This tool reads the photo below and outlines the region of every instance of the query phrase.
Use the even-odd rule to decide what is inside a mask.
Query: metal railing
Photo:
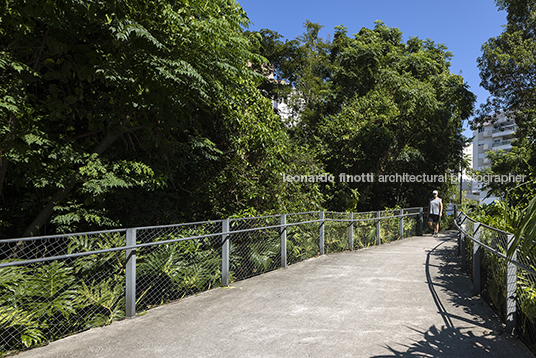
[[[123,229],[60,235],[0,240],[0,355],[27,348],[93,327],[105,325],[122,318],[131,318],[152,307],[206,290],[257,275],[327,253],[358,249],[421,234],[423,227],[423,208],[407,208],[406,209],[359,213],[343,213],[319,211],[257,217],[239,218],[172,225]]]
[[[518,127],[517,125],[509,125],[507,126],[503,126],[496,128],[495,127],[492,131],[492,133],[505,132],[511,131],[515,131]]]
[[[536,340],[536,256],[533,252],[523,252],[516,248],[510,258],[507,254],[513,242],[514,236],[511,234],[479,222],[462,212],[455,219],[455,225],[459,233],[458,240],[458,252],[461,257],[461,268],[473,279],[473,294],[479,294],[488,302],[506,325],[507,333],[518,335],[534,352]]]
[[[494,142],[492,144],[492,147],[507,145],[510,145],[512,141],[513,140],[504,140],[500,141]]]

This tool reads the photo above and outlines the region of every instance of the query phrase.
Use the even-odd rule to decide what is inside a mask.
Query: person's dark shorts
[[[438,214],[429,214],[428,221],[431,222],[439,223],[440,222],[440,218]]]

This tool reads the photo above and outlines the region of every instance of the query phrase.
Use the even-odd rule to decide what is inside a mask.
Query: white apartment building
[[[305,109],[305,101],[300,97],[298,92],[293,88],[291,94],[285,98],[280,98],[277,100],[272,100],[272,106],[276,112],[286,124],[289,127],[296,125],[299,121],[300,116],[301,112]],[[297,102],[298,106],[290,104],[292,101]]]
[[[514,121],[508,118],[503,114],[499,114],[495,123],[486,124],[477,130],[473,131],[473,169],[480,170],[491,167],[491,163],[489,158],[487,158],[487,152],[501,150],[507,151],[511,150],[511,143],[514,138],[514,133],[517,128]],[[478,198],[479,203],[489,204],[498,198],[492,197],[486,198],[487,191],[483,190],[480,183],[474,183],[472,189],[472,194]]]
[[[472,179],[466,172],[465,168],[462,173],[462,190],[467,198],[471,200],[479,200],[479,196],[473,193],[473,188],[476,184]],[[464,158],[468,159],[468,166],[473,169],[473,142],[466,147],[464,148],[463,152]]]
[[[289,127],[297,124],[299,120],[300,114],[305,108],[305,102],[294,87],[288,96],[272,100],[272,106],[275,111]],[[273,65],[263,67],[267,74],[265,75],[268,80],[274,83],[284,84],[288,84],[285,80],[275,79],[275,69]]]

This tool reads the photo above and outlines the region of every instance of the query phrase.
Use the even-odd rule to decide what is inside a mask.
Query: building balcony
[[[511,148],[511,144],[512,140],[501,140],[503,141],[499,141],[495,142],[492,144],[493,150],[503,149],[505,149],[501,147],[503,147],[508,146],[506,147]],[[502,148],[499,148],[500,147]]]
[[[515,131],[518,127],[517,125],[510,123],[511,124],[500,125],[500,123],[497,127],[492,129],[492,133],[495,133],[507,131]]]
[[[517,127],[518,126],[511,126],[509,127],[497,128],[493,130],[492,135],[494,137],[513,136]]]

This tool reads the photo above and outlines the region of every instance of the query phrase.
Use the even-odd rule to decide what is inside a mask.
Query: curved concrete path
[[[17,357],[70,357],[108,357],[112,358],[153,357],[451,357],[509,357],[524,358],[533,356],[521,342],[502,334],[503,327],[490,308],[480,298],[471,295],[471,280],[459,270],[454,232],[446,232],[435,238],[430,236],[414,237],[389,244],[357,251],[332,254],[316,258],[256,277],[235,283],[228,288],[218,288],[150,311],[145,315],[74,335],[43,347],[20,353]]]

